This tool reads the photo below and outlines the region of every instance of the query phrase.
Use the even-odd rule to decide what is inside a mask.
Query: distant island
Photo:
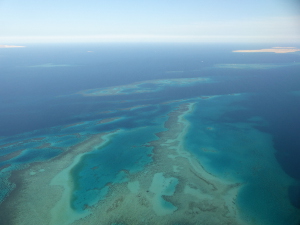
[[[298,49],[295,47],[274,47],[270,49],[251,50],[236,50],[232,52],[266,52],[283,53],[288,53],[300,51],[300,49]]]
[[[0,45],[0,48],[17,48],[24,47],[26,46],[22,46],[8,45]]]

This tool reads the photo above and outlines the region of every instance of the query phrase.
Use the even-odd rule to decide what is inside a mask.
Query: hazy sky
[[[246,42],[300,42],[300,0],[189,0],[105,0],[39,0],[0,0],[0,44],[14,44],[30,42],[86,42],[109,41],[191,41]]]

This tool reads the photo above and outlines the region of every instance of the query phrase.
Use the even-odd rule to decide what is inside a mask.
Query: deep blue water
[[[268,69],[228,69],[214,68],[215,64],[268,64],[281,65],[295,63],[300,63],[300,53],[285,54],[263,53],[243,54],[232,53],[232,50],[243,49],[255,49],[273,47],[264,45],[247,45],[211,44],[207,45],[175,44],[111,44],[77,45],[29,45],[25,48],[17,49],[0,49],[0,136],[4,137],[0,142],[7,143],[28,138],[51,135],[69,133],[60,129],[61,126],[82,122],[88,123],[72,130],[79,133],[86,127],[89,133],[94,133],[122,129],[134,132],[133,128],[147,126],[151,135],[139,138],[140,143],[132,139],[133,144],[141,145],[154,139],[154,133],[161,131],[163,122],[158,117],[172,110],[172,105],[157,105],[171,100],[188,99],[208,95],[225,95],[235,93],[243,93],[248,96],[239,98],[235,101],[216,100],[215,104],[220,104],[219,108],[210,102],[202,102],[202,108],[223,112],[221,116],[211,118],[194,115],[189,117],[198,126],[224,126],[228,123],[248,123],[250,118],[259,117],[265,122],[256,122],[252,128],[271,135],[277,161],[286,174],[300,182],[300,100],[300,96],[292,93],[300,90],[300,65],[290,65]],[[184,86],[167,86],[157,91],[153,92],[135,94],[97,97],[84,97],[76,93],[83,90],[123,85],[147,80],[181,78],[193,78],[195,77],[211,78],[211,82]],[[143,158],[141,166],[148,163],[150,159],[144,155],[134,154],[137,158],[108,165],[106,160],[119,153],[110,151],[119,143],[115,142],[99,155],[99,161],[104,160],[102,164],[104,170],[111,171],[98,185],[102,187],[116,177],[121,169],[130,169],[134,159]],[[36,154],[36,149],[15,159],[10,163],[19,163],[45,160],[57,156],[63,150],[51,149],[43,154]],[[228,154],[215,158],[211,165],[218,165],[219,170],[230,170],[233,158]],[[300,207],[300,184],[295,184],[289,188],[290,201],[296,207]],[[111,117],[127,118],[99,126],[90,122]],[[89,196],[75,195],[74,208],[82,207],[80,198],[94,198],[95,193]],[[187,138],[192,150],[201,144],[198,137]],[[119,110],[125,108],[146,104],[150,106],[134,110]],[[64,139],[65,146],[76,142],[72,139]],[[226,148],[221,140],[224,136],[220,132],[219,144]],[[153,84],[146,84],[145,88],[153,89]],[[87,193],[88,187],[81,187],[81,191]],[[18,145],[8,151],[18,151]],[[58,66],[49,68],[50,63]],[[131,158],[123,151],[124,157]],[[84,172],[84,164],[79,170]],[[235,110],[226,110],[226,108],[235,108]],[[80,172],[76,171],[76,176],[80,176]],[[198,107],[199,114],[203,113]],[[124,140],[124,136],[117,140]]]

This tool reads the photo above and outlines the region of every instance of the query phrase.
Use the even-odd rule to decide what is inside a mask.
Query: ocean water
[[[272,48],[264,44],[206,44],[47,44],[42,45],[28,45],[24,48],[0,49],[0,175],[0,220],[5,224],[42,224],[79,224],[94,224],[99,221],[103,224],[258,224],[295,225],[300,223],[300,100],[300,53],[237,53],[232,50]]]

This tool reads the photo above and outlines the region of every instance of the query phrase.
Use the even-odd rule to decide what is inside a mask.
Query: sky
[[[180,0],[84,0],[4,0],[0,0],[0,44],[38,43],[43,42],[162,42],[260,42],[277,43],[300,42],[300,0]]]

